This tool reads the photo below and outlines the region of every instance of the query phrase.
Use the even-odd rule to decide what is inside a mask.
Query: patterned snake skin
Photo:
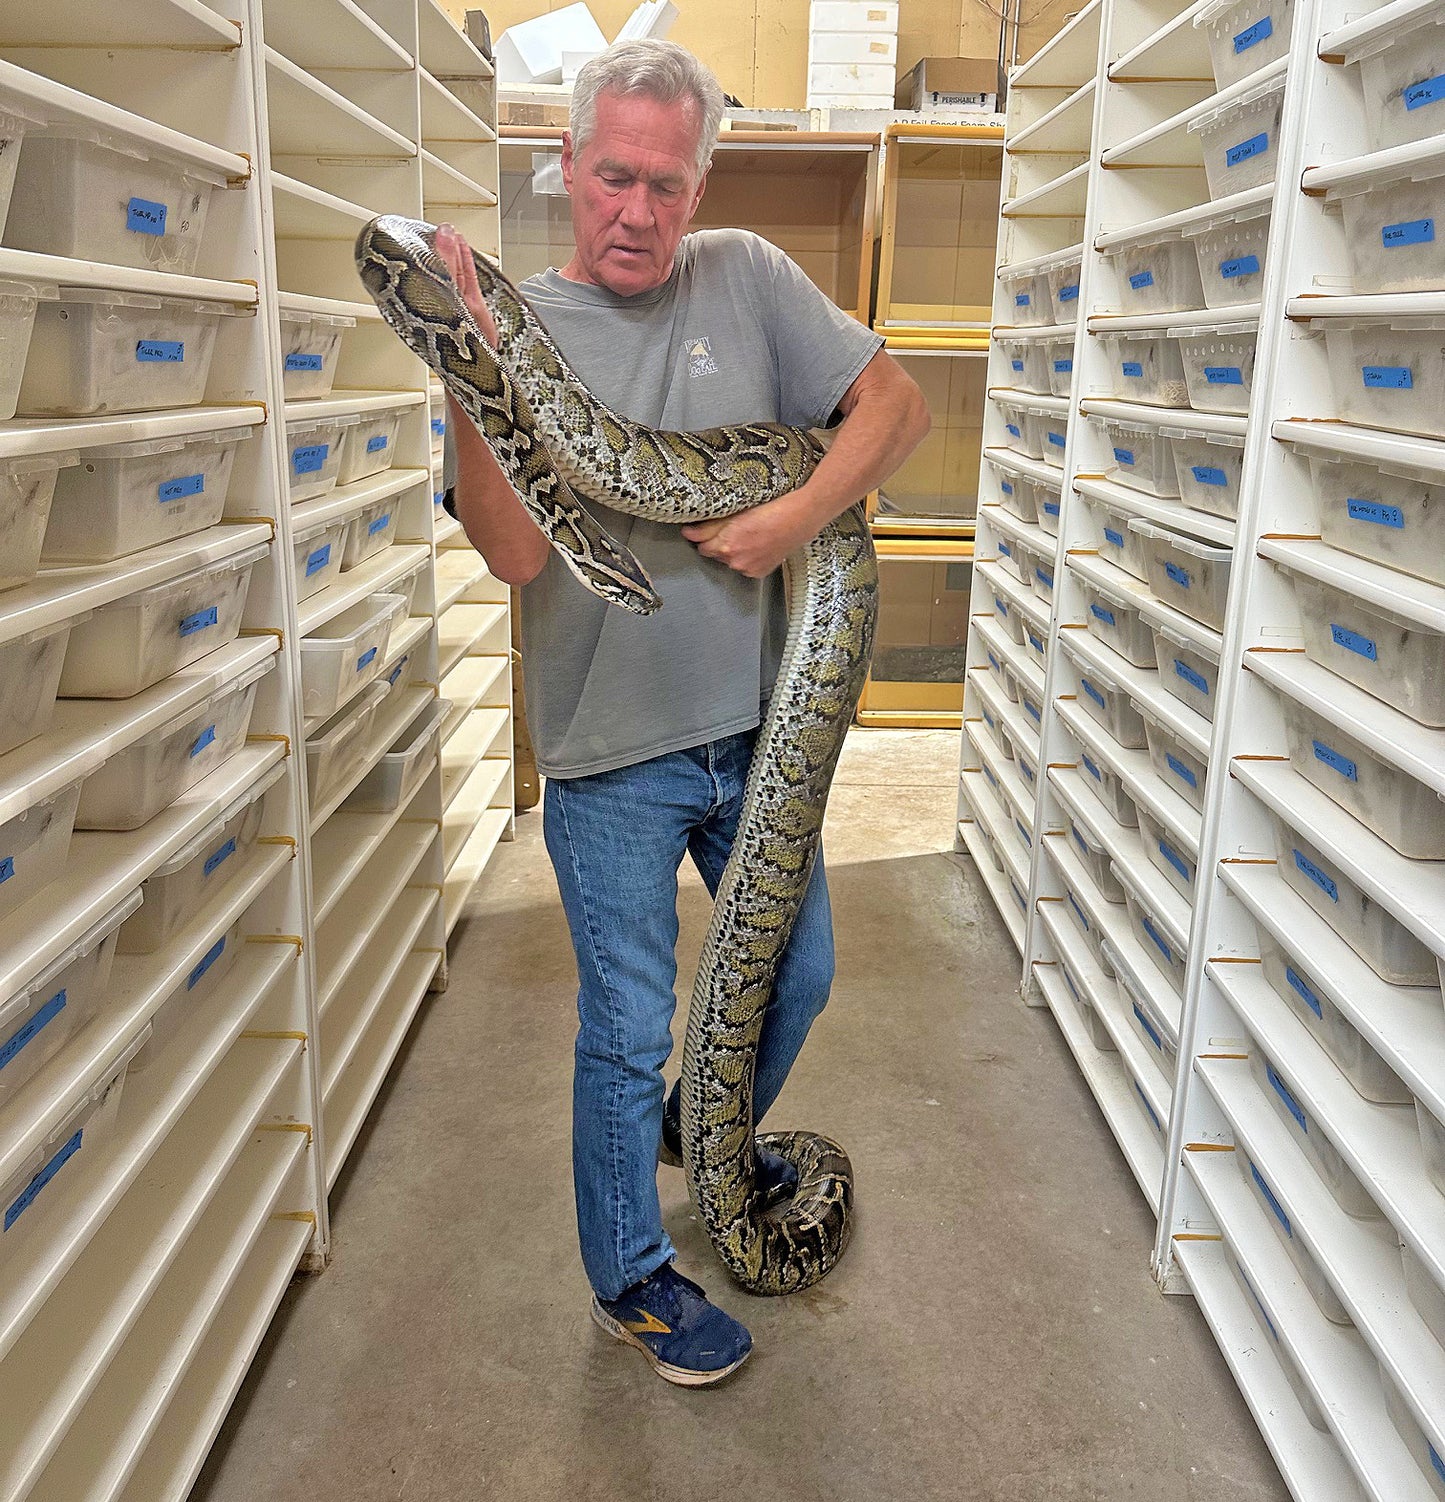
[[[753,1070],[765,1004],[813,866],[832,775],[868,669],[876,618],[877,566],[862,508],[853,507],[787,563],[789,630],[776,688],[755,749],[733,852],[722,877],[696,978],[684,1047],[681,1104],[684,1166],[693,1202],[720,1258],[744,1287],[762,1295],[806,1289],[834,1266],[850,1237],[853,1184],[850,1160],[836,1143],[809,1133],[767,1133],[756,1140],[799,1168],[798,1192],[783,1211],[764,1212],[754,1197]],[[355,253],[361,278],[391,328],[434,370],[480,431],[523,505],[580,582],[603,598],[645,615],[661,604],[637,561],[598,526],[576,497],[656,521],[676,524],[728,516],[793,490],[811,473],[821,450],[808,432],[775,424],[739,425],[691,434],[651,432],[609,411],[581,385],[515,288],[487,258],[476,255],[477,278],[500,335],[500,355],[483,339],[434,249],[432,226],[390,216],[372,221],[359,236]]]

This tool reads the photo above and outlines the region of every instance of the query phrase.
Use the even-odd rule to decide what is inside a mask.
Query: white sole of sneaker
[[[739,1369],[751,1354],[750,1350],[730,1366],[714,1371],[695,1371],[677,1367],[660,1360],[647,1344],[606,1313],[594,1296],[591,1306],[592,1319],[601,1329],[618,1340],[642,1352],[658,1375],[664,1380],[675,1385],[690,1387],[702,1387],[715,1384]]]

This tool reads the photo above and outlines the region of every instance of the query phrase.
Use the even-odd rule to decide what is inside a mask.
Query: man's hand
[[[462,235],[450,223],[437,226],[435,238],[435,248],[447,267],[464,303],[480,328],[484,336],[494,349],[499,348],[499,336],[493,319],[481,294],[471,249]]]
[[[726,519],[690,524],[681,529],[683,537],[697,546],[698,553],[750,578],[764,578],[778,568],[789,555],[799,550],[818,532],[826,518],[818,521],[803,502],[803,491],[796,491]]]

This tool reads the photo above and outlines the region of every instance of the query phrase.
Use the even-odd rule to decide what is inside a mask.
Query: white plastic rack
[[[1296,1498],[1445,1498],[1445,565],[1445,425],[1439,417],[1445,262],[1435,231],[1445,202],[1445,9],[1435,0],[1400,0],[1358,16],[1340,0],[1105,0],[1086,9],[1012,79],[962,747],[958,830],[1021,953],[1021,993],[1055,1017],[1158,1222],[1150,1265],[1165,1291],[1194,1293]]]
[[[446,985],[446,939],[512,815],[510,599],[441,508],[441,409],[424,368],[385,327],[355,276],[357,230],[382,211],[454,220],[483,251],[499,251],[493,70],[432,0],[139,0],[121,7],[59,0],[0,22],[0,414],[0,503],[0,1109],[0,1496],[74,1502],[177,1502],[187,1494],[291,1276],[324,1268],[330,1248],[327,1198],[427,993]]]

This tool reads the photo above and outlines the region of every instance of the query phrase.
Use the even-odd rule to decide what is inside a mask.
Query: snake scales
[[[861,507],[853,507],[786,563],[790,627],[780,673],[755,749],[733,851],[721,879],[694,986],[684,1048],[681,1106],[684,1164],[692,1200],[720,1258],[743,1286],[758,1294],[782,1294],[808,1287],[836,1264],[849,1238],[854,1181],[846,1153],[827,1138],[803,1132],[762,1134],[759,1143],[799,1168],[798,1192],[783,1212],[764,1212],[754,1197],[753,1068],[763,1015],[777,966],[811,875],[832,775],[867,672],[876,617],[877,562]],[[359,276],[390,326],[439,377],[476,425],[526,510],[583,585],[608,600],[645,615],[661,604],[638,562],[601,529],[577,497],[659,522],[680,523],[728,516],[793,490],[809,475],[821,451],[810,433],[778,424],[744,424],[688,434],[650,431],[611,412],[581,385],[519,293],[491,261],[476,255],[479,285],[499,332],[500,355],[480,334],[434,248],[432,226],[388,215],[370,222],[356,242]]]

